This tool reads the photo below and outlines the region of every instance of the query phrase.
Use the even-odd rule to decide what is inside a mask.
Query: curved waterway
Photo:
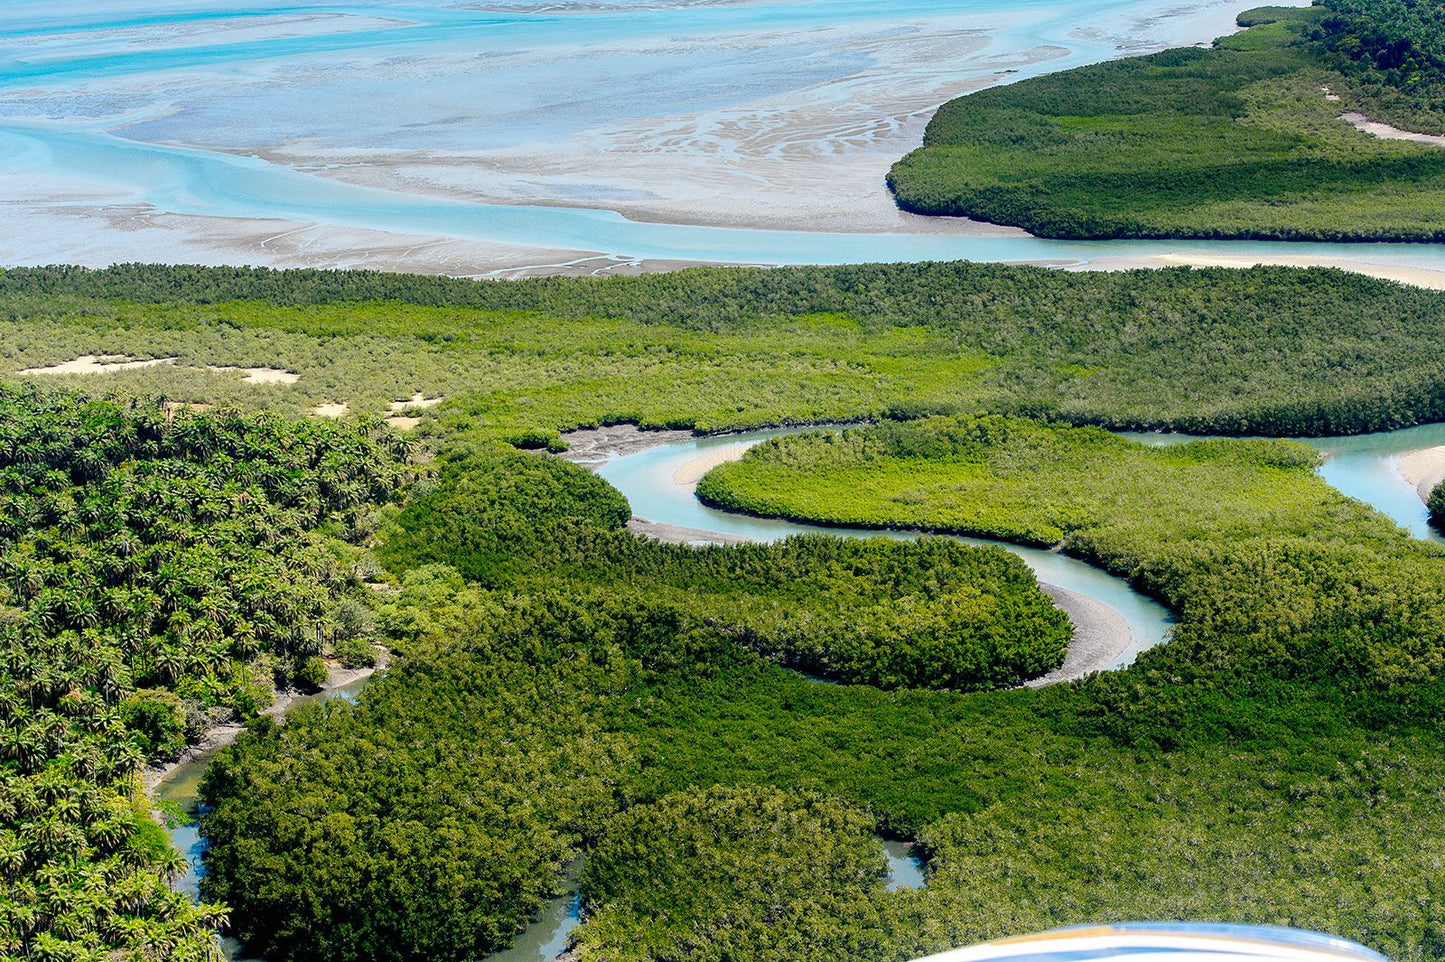
[[[707,507],[694,497],[698,472],[768,438],[815,428],[793,428],[689,439],[610,459],[597,472],[626,495],[637,517],[687,530],[700,541],[717,538],[771,541],[801,533],[818,533],[849,537],[883,537],[904,540],[920,537],[919,533],[815,526],[731,513]],[[1326,456],[1319,475],[1341,492],[1376,507],[1417,538],[1445,545],[1445,539],[1429,527],[1426,509],[1415,484],[1400,474],[1400,459],[1412,453],[1445,446],[1445,423],[1359,436],[1302,439]],[[981,539],[957,537],[963,543],[1000,546],[1022,557],[1043,582],[1076,591],[1117,611],[1129,625],[1134,641],[1113,667],[1130,664],[1139,652],[1164,640],[1173,621],[1168,610],[1130,588],[1127,583],[1083,562],[1054,552]],[[576,862],[566,872],[566,891],[546,907],[538,920],[519,935],[512,948],[489,957],[489,962],[546,962],[564,951],[569,934],[580,923]],[[212,753],[203,754],[174,769],[154,789],[156,800],[177,802],[193,815],[197,812],[196,791]],[[891,890],[926,885],[925,869],[905,842],[883,842],[890,870],[885,884]],[[168,829],[173,844],[186,855],[191,868],[175,887],[196,897],[204,845],[194,823]],[[348,685],[297,698],[292,704],[341,698],[353,702],[372,677],[363,678]],[[1185,443],[1193,438],[1177,434],[1127,433],[1127,437],[1152,445]],[[228,957],[239,958],[239,947],[228,939]]]
[[[716,459],[772,437],[807,430],[802,428],[759,431],[733,435],[690,439],[615,458],[599,468],[598,474],[625,494],[636,516],[656,524],[674,526],[696,532],[700,541],[712,536],[768,542],[798,534],[816,533],[847,537],[880,537],[912,541],[922,536],[919,532],[819,526],[738,514],[711,508],[695,498],[695,464]],[[1033,569],[1040,581],[1091,598],[1116,612],[1128,626],[1132,640],[1106,667],[1116,668],[1131,664],[1139,653],[1163,641],[1175,619],[1166,608],[1130,587],[1127,581],[1060,552],[962,536],[948,536],[966,544],[999,546],[1019,556]]]

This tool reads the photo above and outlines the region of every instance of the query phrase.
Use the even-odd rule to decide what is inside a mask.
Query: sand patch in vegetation
[[[396,416],[392,416],[385,419],[385,423],[399,431],[408,431],[413,429],[419,425],[422,419],[417,417]]]
[[[1424,134],[1402,130],[1384,123],[1373,121],[1364,115],[1356,112],[1348,112],[1337,118],[1351,124],[1358,130],[1380,139],[1406,141],[1445,147],[1445,136]]]
[[[440,404],[446,399],[442,396],[427,397],[423,391],[419,391],[414,395],[407,399],[391,401],[389,406],[394,415],[407,410],[426,409],[432,408]]]
[[[708,450],[691,459],[675,470],[673,477],[674,484],[686,487],[695,487],[705,474],[718,465],[740,460],[747,451],[759,442],[747,441]]]
[[[100,374],[107,374],[125,370],[164,365],[175,365],[176,358],[137,359],[124,354],[108,354],[104,355],[82,355],[72,360],[44,367],[23,369],[15,373],[19,376],[41,375]]]
[[[345,402],[329,402],[318,405],[312,409],[311,413],[315,416],[326,418],[339,418],[345,416],[349,411],[349,404]]]
[[[267,367],[246,367],[207,365],[206,370],[219,373],[230,372],[241,372],[245,375],[242,379],[242,383],[255,384],[293,384],[300,380],[300,375],[283,369]]]

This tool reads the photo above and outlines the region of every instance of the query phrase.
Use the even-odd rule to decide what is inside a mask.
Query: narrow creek
[[[704,541],[710,537],[770,541],[801,533],[823,533],[846,537],[917,538],[919,533],[815,526],[734,514],[705,506],[694,497],[697,464],[719,462],[762,440],[807,429],[797,428],[688,439],[613,458],[597,471],[627,497],[636,516],[656,524],[675,526]],[[1402,456],[1445,445],[1445,423],[1359,436],[1302,439],[1326,456],[1318,474],[1343,493],[1372,505],[1417,538],[1445,545],[1445,539],[1428,526],[1428,514],[1416,486],[1400,473]],[[1164,640],[1174,620],[1168,610],[1102,570],[1056,552],[961,536],[964,543],[999,545],[1023,558],[1043,582],[1070,589],[1111,608],[1126,622],[1134,639],[1111,667],[1130,665],[1138,653]],[[568,937],[580,922],[578,883],[581,860],[567,866],[564,893],[550,902],[535,922],[518,935],[512,947],[488,957],[488,962],[549,962],[565,950]],[[200,780],[213,752],[194,757],[165,776],[152,791],[155,800],[176,802],[194,817]],[[907,842],[880,839],[888,860],[888,891],[926,886],[925,868]],[[167,829],[173,843],[186,857],[191,868],[174,886],[196,898],[205,843],[193,822]],[[367,676],[343,686],[296,698],[291,705],[339,698],[353,702],[372,678]],[[1191,441],[1188,435],[1129,433],[1125,436],[1153,446]],[[241,959],[239,945],[227,939],[227,957]]]

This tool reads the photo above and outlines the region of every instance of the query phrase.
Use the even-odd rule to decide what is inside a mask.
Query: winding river
[[[701,504],[693,494],[699,469],[738,456],[740,451],[769,438],[809,429],[793,428],[677,440],[606,460],[597,472],[627,496],[636,516],[657,525],[668,525],[695,541],[771,541],[801,533],[822,533],[845,537],[917,538],[918,533],[814,526],[724,512]],[[1372,505],[1419,539],[1445,544],[1445,540],[1428,526],[1426,509],[1415,486],[1401,475],[1398,462],[1406,454],[1445,445],[1445,423],[1359,436],[1301,439],[1326,455],[1319,475],[1343,493]],[[1116,611],[1133,636],[1128,646],[1113,659],[1112,668],[1131,664],[1138,653],[1164,640],[1174,619],[1166,609],[1132,589],[1125,581],[1057,552],[971,538],[957,539],[969,544],[998,544],[1023,558],[1043,582],[1063,587]],[[493,962],[546,962],[564,950],[568,935],[579,923],[576,863],[567,872],[568,890],[552,902],[511,948],[488,958]],[[196,789],[210,756],[206,753],[178,767],[155,787],[156,799],[177,801],[194,813]],[[927,884],[922,866],[904,843],[883,842],[890,869],[886,884],[890,890]],[[204,843],[193,824],[169,829],[173,843],[187,856],[192,868],[176,887],[196,895]],[[371,679],[366,678],[298,700],[354,699]],[[1147,444],[1176,444],[1191,440],[1185,435],[1132,433],[1125,435]],[[234,942],[227,949],[237,958]]]

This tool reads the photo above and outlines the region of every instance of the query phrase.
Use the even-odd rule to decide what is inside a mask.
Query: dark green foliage
[[[1437,528],[1445,528],[1445,482],[1441,482],[1432,489],[1428,498],[1427,503],[1431,521]]]
[[[1307,34],[1320,47],[1333,56],[1333,61],[1358,87],[1373,117],[1414,130],[1437,134],[1445,130],[1445,7],[1437,0],[1323,0],[1325,14]]]
[[[550,570],[568,561],[601,532],[621,528],[632,515],[627,502],[615,489],[580,467],[564,461],[526,454],[478,455],[470,453],[456,457],[441,468],[439,482],[424,484],[409,498],[382,550],[382,558],[399,570],[432,562],[445,562],[472,580],[491,588],[506,584],[524,574]]]
[[[884,861],[881,845],[872,835],[873,818],[846,803],[808,793],[790,794],[763,787],[692,789],[625,812],[608,824],[605,837],[589,854],[581,885],[587,921],[576,950],[584,957],[614,960],[684,959],[715,960],[781,958],[809,952],[814,958],[878,958],[895,938],[882,918]]]
[[[143,757],[163,757],[178,754],[185,746],[186,715],[182,701],[174,692],[167,689],[140,689],[120,703],[121,718],[126,729],[133,733],[137,747]]]
[[[602,730],[608,695],[625,680],[627,665],[580,625],[570,630],[540,607],[520,606],[495,620],[485,636],[453,640],[448,650],[407,661],[367,689],[359,707],[325,705],[294,712],[282,727],[263,720],[207,768],[201,796],[216,806],[202,817],[209,840],[204,891],[228,904],[249,950],[275,960],[406,959],[468,959],[506,944],[548,897],[585,831],[615,810],[618,778],[629,757],[625,741]]]
[[[1335,118],[1349,108],[1377,114],[1380,98],[1332,68],[1342,59],[1306,37],[1335,36],[1338,46],[1371,46],[1375,40],[1339,39],[1342,20],[1317,9],[1284,15],[1267,9],[1244,15],[1252,29],[1217,41],[1214,50],[1187,48],[1065,71],[965,96],[943,105],[928,126],[923,146],[896,164],[888,178],[901,206],[920,213],[968,216],[1060,238],[1169,237],[1346,240],[1438,240],[1445,236],[1445,151],[1431,146],[1374,138]],[[1411,6],[1404,1],[1331,0],[1330,6],[1370,21],[1381,8]],[[1422,2],[1417,20],[1440,5]],[[1437,12],[1430,37],[1440,32]]]
[[[1031,571],[1016,557],[998,549],[978,549],[936,539],[914,543],[842,541],[830,538],[791,538],[780,544],[697,548],[652,543],[616,528],[631,515],[626,502],[609,485],[577,466],[549,458],[518,454],[461,458],[443,468],[436,482],[415,493],[392,526],[382,556],[398,567],[443,564],[483,586],[584,591],[595,597],[634,597],[639,605],[671,603],[694,611],[738,643],[783,664],[829,678],[890,688],[923,687],[965,690],[1013,686],[1061,664],[1071,631],[1068,619],[1042,594]],[[408,605],[409,612],[383,612],[386,627],[405,648],[421,631],[422,612]]]
[[[220,705],[248,714],[270,704],[273,678],[320,652],[334,632],[329,612],[351,585],[316,530],[353,531],[362,512],[392,495],[405,473],[390,433],[364,426],[289,422],[275,417],[216,414],[171,416],[155,403],[120,403],[0,386],[0,957],[199,959],[214,953],[213,927],[225,914],[217,905],[194,906],[166,884],[185,864],[136,798],[136,770],[147,756],[175,753],[184,743],[188,710]]]

